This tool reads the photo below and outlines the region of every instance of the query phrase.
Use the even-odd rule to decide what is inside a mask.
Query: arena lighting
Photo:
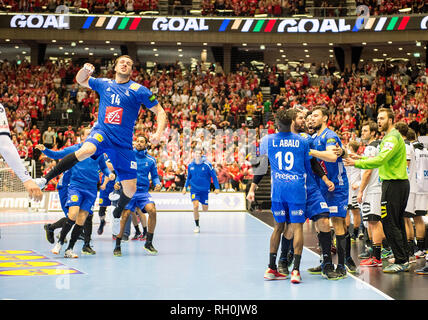
[[[152,41],[152,42],[149,43],[152,45],[154,45],[156,43]]]
[[[377,52],[379,50],[376,48],[372,49]]]
[[[75,42],[71,42],[71,46],[74,47],[76,46],[76,43]]]
[[[335,45],[333,43],[329,43],[330,47],[331,46]]]
[[[179,50],[178,48],[178,52],[182,52],[182,51],[181,47]]]
[[[366,42],[362,42],[362,45],[366,45],[367,43]]]
[[[285,51],[282,49],[280,49],[279,52],[282,53]]]
[[[388,41],[388,44],[392,44],[392,41]]]
[[[53,38],[52,43],[56,43],[56,39],[55,41]]]
[[[397,10],[402,13],[407,12],[409,12],[413,9],[409,8],[404,8]]]
[[[308,52],[307,48],[306,50],[305,48],[304,52]]]
[[[19,46],[15,46],[15,49],[19,49]]]
[[[85,47],[84,50],[89,50],[89,48],[87,47]]]
[[[160,55],[156,53],[155,56],[158,57]]]
[[[398,50],[401,51],[404,49],[401,47],[399,47]]]
[[[63,47],[61,46],[60,45],[59,50],[63,50]]]
[[[416,46],[420,47],[421,46],[421,42],[417,41],[416,44]]]
[[[265,45],[260,45],[260,49],[263,50],[265,50]]]
[[[281,46],[282,44],[281,43],[277,43],[277,46]]]
[[[158,50],[155,48],[152,50],[155,52]]]
[[[247,43],[242,43],[242,46],[247,46]]]
[[[88,54],[91,56],[94,54],[91,52]]]
[[[10,42],[10,39],[5,39],[6,42]]]
[[[177,45],[181,45],[181,42],[177,42]]]
[[[204,46],[207,46],[207,43],[203,43]]]
[[[83,44],[83,40],[82,40],[77,41],[81,44],[82,42]]]
[[[108,40],[105,41],[106,44],[110,44],[110,41]]]
[[[303,46],[307,46],[307,43],[302,43]]]
[[[420,57],[420,53],[418,52],[416,52],[412,55],[415,57],[419,58]]]
[[[183,57],[183,54],[179,54],[179,57]]]
[[[110,48],[111,51],[114,51],[114,48]]]

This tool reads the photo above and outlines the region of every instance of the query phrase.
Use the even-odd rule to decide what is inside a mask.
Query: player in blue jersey
[[[276,259],[280,238],[284,230],[286,223],[291,223],[294,236],[294,263],[291,275],[291,283],[301,283],[300,264],[303,247],[303,224],[308,217],[307,206],[307,185],[308,173],[312,173],[310,150],[307,140],[291,131],[294,109],[280,109],[276,114],[275,121],[279,132],[263,137],[260,143],[260,150],[261,162],[255,173],[247,198],[251,203],[255,198],[255,189],[267,170],[269,162],[271,166],[271,187],[272,211],[275,221],[274,230],[270,242],[270,248],[269,265],[264,277],[268,280],[277,280],[286,279],[287,275],[277,272]]]
[[[335,187],[334,191],[329,191],[325,184],[319,183],[321,192],[329,207],[330,211],[330,218],[332,222],[336,237],[338,260],[336,271],[342,278],[347,276],[347,271],[352,272],[356,272],[356,266],[350,254],[351,242],[350,236],[346,226],[345,220],[347,212],[349,193],[349,185],[345,167],[341,156],[336,155],[336,159],[330,159],[335,161],[331,162],[322,161],[320,162],[326,172],[328,179],[334,183]],[[321,152],[327,150],[331,150],[338,147],[343,148],[341,140],[334,131],[330,130],[327,126],[327,122],[329,117],[329,112],[327,108],[323,107],[315,107],[312,112],[312,126],[316,133],[314,137],[313,146],[317,150],[313,152],[316,157],[316,152]]]
[[[150,179],[155,187],[154,190],[158,192],[161,188],[161,185],[157,170],[156,159],[147,153],[146,147],[147,143],[145,136],[138,136],[136,142],[134,151],[136,156],[137,164],[137,191],[123,212],[120,222],[120,231],[116,238],[116,246],[114,250],[114,256],[121,256],[121,249],[120,245],[122,236],[127,222],[130,217],[131,212],[135,212],[138,207],[142,212],[146,212],[149,216],[148,221],[148,226],[147,239],[144,248],[147,252],[155,256],[158,252],[154,247],[152,242],[156,223],[156,210],[155,203],[153,202],[149,193]]]
[[[59,181],[57,185],[57,189],[61,207],[65,215],[66,216],[51,224],[45,224],[44,229],[46,232],[46,237],[48,241],[53,245],[55,241],[54,236],[54,230],[62,228],[63,224],[67,221],[68,209],[65,205],[67,199],[68,187],[71,176],[71,170],[64,172]],[[44,145],[37,145],[36,148],[49,157],[49,153],[52,150],[46,149]]]
[[[68,247],[65,252],[64,258],[77,258],[78,256],[73,251],[73,247],[81,233],[84,225],[88,227],[85,230],[85,242],[81,252],[84,254],[95,254],[95,251],[89,245],[92,228],[92,220],[93,208],[97,195],[97,187],[99,180],[99,169],[111,179],[114,179],[114,174],[109,171],[105,162],[104,155],[95,160],[91,158],[86,159],[80,162],[71,169],[71,175],[68,190],[67,202],[64,206],[68,209],[67,220],[63,225],[58,243],[54,247],[51,252],[55,254],[59,254],[65,239],[69,231],[73,228]],[[59,159],[79,149],[83,142],[58,151],[52,152],[51,156]],[[85,128],[83,135],[87,137],[92,129]],[[88,219],[87,224],[85,221]]]
[[[91,64],[87,63],[79,71],[76,76],[76,81],[82,86],[97,91],[100,97],[98,118],[88,138],[80,148],[63,159],[44,177],[37,179],[38,186],[44,187],[48,181],[69,169],[79,162],[91,157],[96,158],[106,152],[111,161],[122,187],[122,191],[117,205],[112,214],[119,218],[123,210],[129,202],[136,191],[137,175],[136,161],[132,146],[133,129],[142,104],[157,115],[157,129],[150,142],[155,145],[159,143],[162,134],[165,129],[167,120],[165,112],[151,91],[145,87],[131,80],[133,61],[129,56],[124,55],[117,58],[114,65],[115,79],[99,78],[90,77],[95,69]]]
[[[111,205],[111,201],[109,198],[110,193],[114,191],[115,180],[110,180],[108,176],[102,175],[101,186],[100,184],[99,203],[99,213],[100,223],[99,227],[97,231],[98,235],[102,234],[106,223],[105,219],[107,208]],[[114,173],[114,168],[106,156],[106,163],[110,171]]]
[[[328,178],[318,161],[313,157],[311,161],[312,172],[308,173],[307,186],[307,194],[308,196],[306,209],[311,220],[315,222],[315,227],[317,231],[318,242],[321,249],[322,263],[319,273],[329,280],[336,280],[340,278],[334,271],[334,265],[332,264],[331,249],[332,242],[329,221],[329,209],[325,200],[320,191],[318,184],[316,183],[315,176],[321,179],[323,184],[327,186],[329,191],[333,191],[335,187],[333,183]],[[313,139],[310,135],[306,133],[305,116],[305,112],[295,109],[291,129],[292,132],[300,135],[309,142],[312,155],[317,154],[317,156],[326,161],[329,161],[333,155],[331,153],[338,153],[342,151],[333,147],[331,151],[317,152],[313,149]],[[277,269],[281,272],[281,256]],[[281,253],[282,257],[286,257],[286,253]]]
[[[211,184],[211,178],[213,182],[215,190],[215,194],[219,194],[220,188],[215,169],[202,153],[201,149],[197,148],[195,151],[195,159],[188,165],[187,172],[187,176],[184,188],[181,193],[186,194],[187,189],[190,185],[190,195],[193,206],[193,214],[196,227],[195,226],[194,232],[199,234],[200,230],[199,218],[200,220],[199,209],[199,203],[201,203],[203,212],[208,212],[208,200]]]

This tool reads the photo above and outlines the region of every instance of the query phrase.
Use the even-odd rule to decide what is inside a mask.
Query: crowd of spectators
[[[424,13],[428,12],[428,2],[424,0],[356,0],[356,6],[365,5],[369,7],[370,11],[370,15],[387,15],[400,14],[400,9],[404,9],[408,8],[411,9],[410,12],[402,12],[407,14],[411,13],[415,14],[420,13]]]
[[[55,12],[57,7],[64,5],[70,8],[70,13],[83,13],[114,14],[115,12],[134,13],[138,14],[141,12],[158,10],[158,0],[17,0],[0,0],[0,10],[6,10],[12,12],[51,12],[49,13]]]
[[[349,10],[354,11],[354,8],[347,7],[345,0],[336,0],[332,1],[318,0],[313,1],[312,7],[308,7],[305,0],[245,0],[241,1],[235,0],[201,0],[201,7],[202,15],[207,16],[216,16],[220,15],[237,16],[253,16],[259,14],[265,14],[272,17],[284,17],[302,14],[310,14],[318,16],[327,16],[331,17],[344,16],[348,15]],[[127,13],[137,13],[159,10],[158,0],[0,0],[0,10],[4,10],[14,12],[55,12],[58,5],[64,5],[70,7],[70,12],[82,13],[113,14],[118,12]],[[361,5],[369,6],[371,15],[382,15],[399,14],[401,9],[410,8],[412,13],[426,13],[428,10],[428,3],[424,0],[356,0],[356,6]],[[187,14],[190,10],[184,10],[185,5],[191,6],[187,0],[169,0],[169,13],[178,15]]]
[[[375,119],[379,107],[390,107],[395,111],[396,121],[406,122],[419,135],[427,135],[428,88],[426,71],[413,63],[383,64],[366,63],[359,68],[353,66],[340,72],[332,61],[318,65],[290,64],[286,70],[279,70],[277,66],[267,66],[259,73],[243,65],[237,66],[237,71],[227,75],[199,64],[195,69],[183,69],[177,64],[146,69],[137,64],[134,69],[132,78],[150,89],[158,98],[168,115],[168,129],[160,145],[148,150],[158,160],[158,168],[164,190],[180,190],[184,185],[187,166],[192,159],[191,153],[185,153],[185,140],[191,136],[190,149],[202,145],[208,158],[215,166],[223,190],[243,190],[252,178],[250,144],[257,144],[262,134],[275,132],[272,116],[278,108],[296,108],[310,110],[317,105],[325,105],[333,112],[328,125],[336,131],[345,143],[359,136],[360,126],[365,119]],[[26,62],[20,63],[5,61],[0,63],[0,101],[6,108],[13,141],[23,159],[34,159],[41,162],[44,173],[52,167],[53,162],[41,155],[35,146],[41,143],[54,150],[63,148],[78,142],[78,129],[94,122],[97,116],[98,95],[94,91],[79,87],[74,82],[74,76],[80,67],[70,62],[47,62],[40,66],[32,66]],[[157,128],[152,112],[142,109],[135,127],[135,134],[149,136]],[[96,76],[113,77],[112,68],[93,60],[96,67]],[[217,129],[223,129],[223,148],[219,147],[215,134]],[[270,97],[263,97],[261,87],[270,87]],[[54,190],[56,181],[54,179],[47,190]],[[212,136],[206,136],[200,132],[210,132]],[[229,128],[234,135],[226,136]],[[178,134],[178,140],[173,137],[174,132]]]

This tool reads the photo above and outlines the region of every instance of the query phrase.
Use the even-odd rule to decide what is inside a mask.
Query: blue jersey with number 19
[[[272,202],[283,202],[303,204],[306,202],[306,183],[307,173],[311,168],[310,164],[309,147],[307,141],[298,135],[291,132],[281,132],[266,136],[261,140],[260,149],[260,155],[267,155],[271,166],[271,194]]]
[[[118,83],[114,80],[106,78],[96,78],[90,77],[88,83],[90,88],[98,92],[100,97],[98,115],[98,119],[93,129],[100,129],[108,135],[112,143],[128,148],[132,149],[132,138],[134,126],[142,103],[148,109],[158,104],[156,98],[150,90],[143,86],[131,80],[125,83]]]

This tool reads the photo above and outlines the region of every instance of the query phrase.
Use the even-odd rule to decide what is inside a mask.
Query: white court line
[[[347,271],[348,276],[352,277],[353,278],[357,281],[363,284],[379,294],[388,300],[396,300],[394,299],[383,292],[377,288],[370,284],[362,280],[348,272]],[[248,215],[265,225],[269,228],[273,230],[274,228],[269,225],[263,221],[250,214],[249,212],[244,212]],[[303,248],[305,249],[314,255],[318,257],[319,257],[319,255],[313,251],[304,246]]]

